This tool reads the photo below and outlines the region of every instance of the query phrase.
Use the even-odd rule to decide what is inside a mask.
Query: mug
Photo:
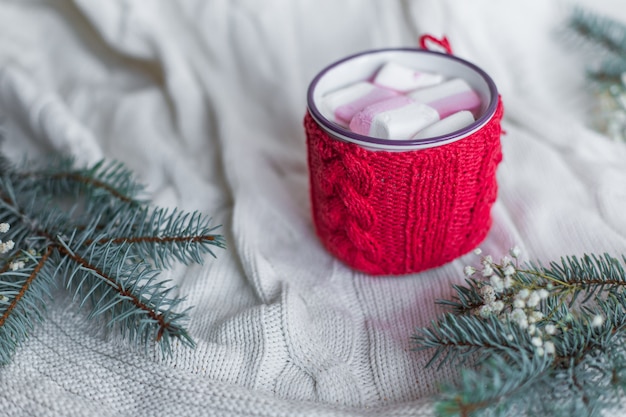
[[[317,74],[309,85],[304,126],[306,132],[312,218],[317,236],[329,252],[352,268],[373,275],[399,275],[419,272],[442,265],[474,249],[486,236],[491,226],[491,208],[497,197],[496,169],[502,158],[500,139],[503,108],[495,83],[483,70],[471,63],[450,54],[415,48],[393,48],[366,51],[334,62]],[[438,73],[448,78],[462,78],[476,91],[482,102],[474,123],[459,130],[437,137],[404,140],[384,139],[357,134],[337,124],[324,114],[321,102],[325,94],[358,81],[371,79],[378,69],[387,62],[394,62],[422,71]]]

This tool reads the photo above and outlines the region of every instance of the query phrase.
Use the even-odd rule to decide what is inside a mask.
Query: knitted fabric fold
[[[491,208],[497,197],[496,169],[502,158],[500,139],[503,108],[501,100],[493,117],[479,130],[460,140],[432,148],[399,152],[375,151],[330,137],[307,112],[304,121],[307,139],[312,214],[317,234],[327,250],[352,268],[374,275],[398,275],[417,272],[442,265],[474,249],[486,236],[491,226]]]

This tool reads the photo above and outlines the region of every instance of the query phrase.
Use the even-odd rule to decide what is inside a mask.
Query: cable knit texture
[[[491,226],[491,208],[497,197],[496,168],[502,158],[500,139],[503,107],[500,101],[496,113],[483,128],[465,138],[445,145],[427,149],[401,152],[374,151],[365,149],[355,144],[334,139],[321,129],[308,113],[305,117],[310,175],[312,212],[317,234],[328,250],[351,267],[375,275],[396,275],[417,272],[442,265],[475,248],[485,237]]]

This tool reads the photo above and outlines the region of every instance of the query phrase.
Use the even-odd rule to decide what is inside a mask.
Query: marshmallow
[[[323,104],[326,117],[344,126],[348,126],[354,114],[369,105],[398,95],[397,92],[380,87],[368,82],[362,81],[345,87],[327,94],[323,98]]]
[[[370,105],[354,115],[349,126],[353,132],[372,137],[387,139],[409,139],[420,130],[429,125],[439,120],[439,115],[436,110],[424,104],[417,102],[409,97],[403,95]]]
[[[475,121],[474,117],[471,112],[465,110],[453,114],[419,131],[412,139],[419,139],[430,138],[445,135],[466,127]]]
[[[394,62],[388,62],[380,69],[373,80],[374,84],[401,92],[406,92],[420,88],[426,87],[441,83],[444,79],[443,75],[439,74],[417,71]]]
[[[462,79],[456,78],[444,83],[411,92],[407,95],[417,101],[428,105],[436,110],[442,119],[452,114],[463,110],[467,110],[476,113],[480,107],[481,101],[477,93]]]

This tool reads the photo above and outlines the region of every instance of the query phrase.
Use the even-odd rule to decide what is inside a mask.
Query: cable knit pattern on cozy
[[[449,144],[427,149],[402,152],[374,151],[332,138],[318,126],[308,113],[305,118],[309,156],[312,209],[317,234],[328,250],[353,268],[375,275],[412,273],[439,266],[475,248],[485,237],[491,225],[490,209],[497,197],[496,167],[502,158],[500,142],[500,122],[504,110],[500,101],[497,111],[485,126],[467,137]]]

